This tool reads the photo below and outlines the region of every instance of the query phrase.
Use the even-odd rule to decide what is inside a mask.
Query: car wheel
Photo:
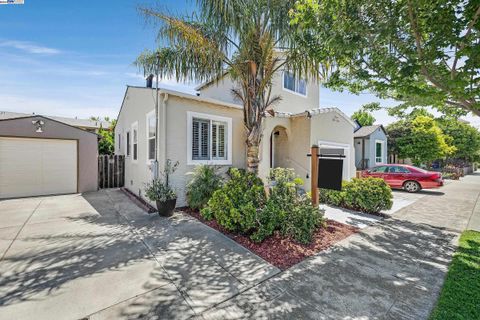
[[[404,190],[410,193],[414,193],[420,191],[421,187],[419,183],[415,181],[408,181],[404,183]]]

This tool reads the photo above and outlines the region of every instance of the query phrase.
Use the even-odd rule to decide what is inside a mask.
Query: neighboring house
[[[88,119],[83,119],[63,117],[51,116],[46,116],[50,119],[58,121],[74,127],[76,127],[86,131],[98,133],[100,128],[106,129],[110,129],[110,122],[104,121],[100,121]],[[7,119],[25,117],[34,116],[35,114],[20,113],[14,112],[4,111],[0,111],[0,120]]]
[[[127,87],[115,129],[115,153],[125,155],[125,186],[138,195],[143,196],[144,185],[153,178],[152,162],[156,152],[161,169],[166,160],[179,161],[179,168],[170,179],[178,194],[177,206],[185,205],[185,188],[189,178],[188,172],[192,171],[197,164],[205,164],[245,168],[246,164],[246,139],[243,121],[243,108],[230,94],[234,85],[227,75],[221,79],[204,84],[196,88],[199,92],[195,95],[161,88],[159,92],[159,105],[158,142],[155,136],[155,89],[150,87]],[[294,78],[291,74],[279,72],[273,82],[272,95],[281,95],[282,99],[274,108],[275,115],[264,118],[263,138],[260,150],[259,176],[266,180],[271,167],[285,167],[294,168],[296,172],[305,182],[305,188],[309,191],[310,181],[310,159],[307,155],[312,144],[319,144],[321,154],[340,154],[345,156],[343,172],[343,178],[348,180],[355,175],[355,169],[353,139],[354,122],[337,108],[319,108],[319,85]]]
[[[0,199],[32,196],[62,194],[92,191],[97,190],[98,180],[98,135],[78,128],[53,119],[37,115],[28,115],[23,117],[0,119]]]
[[[374,125],[370,126],[358,126],[354,133],[355,159],[355,165],[358,171],[370,168],[378,164],[383,164],[387,163],[388,150],[387,137],[386,131],[382,125]]]

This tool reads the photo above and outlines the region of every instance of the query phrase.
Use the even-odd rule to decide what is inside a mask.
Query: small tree
[[[355,120],[362,126],[369,126],[373,125],[376,120],[373,115],[369,112],[362,108],[353,113],[351,118],[354,120]]]
[[[101,137],[98,143],[98,151],[100,155],[109,155],[114,154],[115,149],[114,128],[117,120],[110,121],[110,118],[104,116],[104,121],[110,123],[109,128],[104,128],[100,126],[98,133]],[[93,117],[93,116],[89,119],[96,121],[101,121],[100,117]]]
[[[452,144],[452,138],[444,134],[433,118],[426,116],[420,115],[412,120],[401,120],[388,126],[387,131],[389,135],[389,141],[390,151],[397,154],[401,158],[410,158],[415,165],[419,165],[423,163],[428,163],[440,158],[443,158],[454,153],[456,149]]]

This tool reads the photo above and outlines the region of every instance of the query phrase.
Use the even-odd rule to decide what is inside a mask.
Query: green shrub
[[[270,195],[265,206],[258,216],[259,225],[257,231],[251,236],[252,240],[259,242],[272,234],[276,230],[280,230],[283,235],[291,237],[302,243],[307,243],[311,241],[312,236],[322,219],[322,214],[320,210],[312,206],[310,197],[299,194],[300,188],[303,184],[303,181],[295,176],[293,169],[276,168],[270,171],[270,181],[272,186]]]
[[[215,166],[203,165],[198,165],[193,172],[193,176],[187,186],[187,200],[188,204],[191,208],[200,209],[206,206],[208,200],[212,197],[213,193],[221,187],[222,183],[222,178],[219,173],[219,169]]]
[[[370,178],[355,178],[350,181],[344,181],[342,184],[342,191],[320,189],[320,202],[328,204],[343,207],[369,213],[377,213],[383,210],[389,210],[392,206],[392,193],[390,188],[383,179],[368,177]]]
[[[201,212],[202,216],[207,219],[215,218],[219,224],[228,230],[246,233],[253,231],[257,225],[257,212],[264,206],[266,199],[263,183],[254,173],[247,173],[243,170],[232,168],[229,172],[230,179],[219,189],[214,192],[206,207]]]
[[[254,242],[260,242],[271,235],[277,230],[285,236],[291,237],[300,243],[309,243],[315,230],[323,220],[321,209],[312,207],[309,195],[300,195],[300,188],[304,182],[296,177],[292,169],[277,168],[270,171],[270,181],[271,189],[270,196],[267,201],[262,181],[253,174],[237,169],[233,169],[229,172],[230,178],[220,189],[214,192],[206,207],[201,210],[202,216],[206,219],[214,219],[227,230],[241,232],[248,235]]]
[[[291,237],[300,243],[307,244],[312,241],[312,237],[315,231],[324,220],[323,218],[323,214],[318,207],[316,208],[312,206],[310,197],[304,196],[296,200],[291,210],[287,216],[286,214],[285,220],[281,226],[281,231],[283,235]]]

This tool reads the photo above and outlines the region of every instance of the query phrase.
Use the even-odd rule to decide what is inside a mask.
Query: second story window
[[[306,96],[307,94],[306,84],[306,80],[304,79],[295,77],[291,72],[285,71],[283,74],[283,88],[286,90],[294,92],[301,95]]]

